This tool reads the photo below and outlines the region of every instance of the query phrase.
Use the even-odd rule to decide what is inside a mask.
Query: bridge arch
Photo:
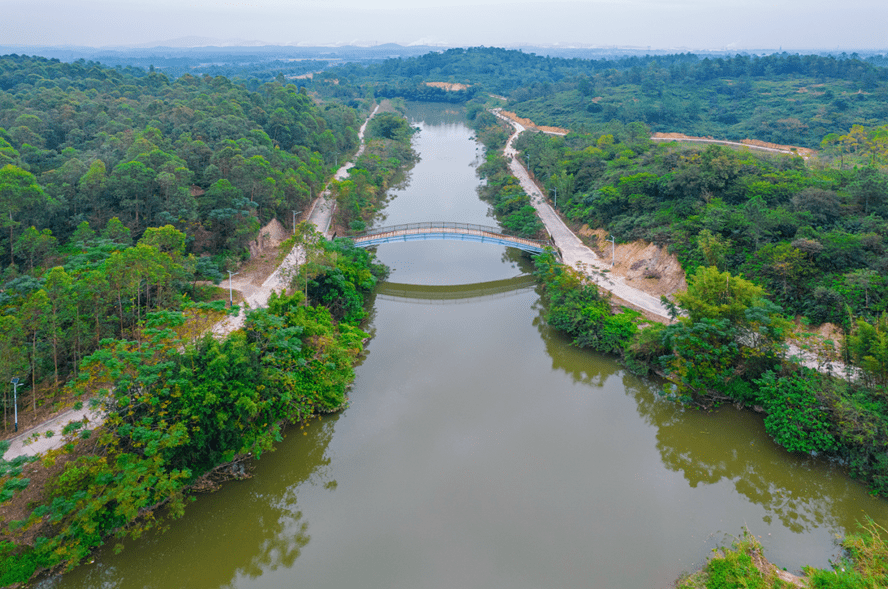
[[[507,234],[498,228],[465,223],[449,222],[420,222],[384,227],[370,230],[350,238],[357,247],[367,248],[387,243],[428,240],[447,240],[470,241],[502,245],[519,249],[535,255],[543,252],[545,248],[554,245],[549,241],[529,239]]]

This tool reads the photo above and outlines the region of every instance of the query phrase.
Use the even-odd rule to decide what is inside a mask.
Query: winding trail
[[[498,109],[492,109],[493,114],[506,121],[514,127],[515,131],[509,139],[504,151],[513,175],[518,179],[521,186],[529,196],[533,205],[561,253],[564,263],[582,272],[601,288],[610,292],[616,297],[632,306],[656,316],[668,322],[670,318],[667,308],[662,304],[659,298],[626,284],[622,277],[610,276],[605,272],[610,269],[610,264],[600,258],[569,229],[545,199],[542,192],[516,157],[518,153],[513,144],[515,140],[526,128],[521,124],[501,114]]]
[[[807,160],[811,156],[808,149],[804,151],[778,148],[733,141],[703,138],[697,137],[663,137],[653,136],[649,139],[653,141],[668,142],[679,142],[706,143],[724,145],[734,147],[743,147],[755,150],[792,155],[798,155]]]
[[[540,189],[516,157],[518,153],[513,144],[515,139],[526,129],[523,125],[499,113],[499,109],[491,109],[493,114],[512,125],[516,129],[507,142],[504,152],[512,172],[519,181],[521,186],[530,197],[532,203],[561,253],[564,263],[582,272],[601,288],[612,293],[616,297],[632,306],[652,314],[668,323],[672,321],[667,309],[658,298],[632,286],[626,284],[622,277],[610,276],[604,272],[611,265],[600,258],[577,237],[564,223],[554,210],[546,201]],[[804,366],[825,373],[848,379],[848,368],[842,363],[821,359],[817,354],[803,349],[793,343],[787,342],[787,356]]]
[[[244,326],[246,307],[257,308],[266,306],[272,292],[286,288],[292,275],[306,257],[302,247],[294,247],[277,268],[258,286],[253,285],[253,277],[245,277],[232,283],[232,289],[241,293],[245,303],[238,316],[226,317],[213,326],[211,330],[215,337],[223,337]],[[100,410],[88,408],[84,402],[84,407],[65,412],[9,440],[11,445],[2,458],[8,460],[24,455],[33,456],[64,445],[64,436],[59,434],[65,426],[72,422],[85,422],[94,427],[103,423],[103,416]],[[308,219],[328,239],[336,201],[331,199],[329,189],[325,189],[313,203]],[[333,178],[339,180],[346,178],[355,161],[365,150],[364,137],[367,125],[380,108],[378,104],[361,127],[358,134],[361,145],[353,158],[338,169]],[[221,286],[227,286],[224,281]]]

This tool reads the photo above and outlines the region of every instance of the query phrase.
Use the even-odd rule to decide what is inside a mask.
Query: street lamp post
[[[232,282],[232,278],[233,276],[239,274],[237,273],[233,273],[230,271],[228,271],[229,277],[229,291],[230,305],[228,306],[232,307],[233,305]]]
[[[612,266],[616,265],[615,264],[615,240],[614,236],[611,235],[607,240],[612,242]]]
[[[17,388],[19,385],[19,378],[14,376],[11,381],[14,387],[14,424],[15,422],[14,431],[17,432],[18,430],[17,407]]]

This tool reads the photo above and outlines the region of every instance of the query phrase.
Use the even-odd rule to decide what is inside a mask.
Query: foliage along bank
[[[827,134],[844,132],[857,122],[871,121],[883,124],[887,121],[888,72],[883,55],[863,59],[856,54],[824,55],[775,54],[769,55],[698,56],[690,53],[625,57],[614,59],[567,59],[493,47],[456,48],[405,59],[391,59],[371,65],[347,64],[327,70],[313,77],[309,86],[324,95],[355,99],[364,97],[368,91],[380,96],[398,96],[414,100],[465,102],[491,94],[507,98],[511,110],[540,124],[600,133],[615,121],[621,124],[641,123],[656,131],[739,140],[747,138],[816,148]],[[428,83],[450,83],[450,91]]]
[[[49,231],[38,232],[32,227],[23,234],[33,237],[39,263],[33,260],[20,272],[9,268],[0,290],[0,378],[5,384],[16,376],[26,385],[19,392],[19,403],[26,402],[30,412],[61,394],[63,385],[78,372],[82,360],[100,347],[104,339],[131,337],[147,314],[161,310],[180,308],[184,297],[199,301],[205,296],[204,289],[196,287],[196,281],[208,279],[218,283],[222,276],[212,259],[187,253],[187,235],[170,225],[146,228],[138,240],[134,242],[131,230],[114,217],[96,231],[86,220],[81,223],[66,243],[59,244]],[[3,432],[11,429],[13,396],[10,387],[3,387],[0,401],[3,405]]]
[[[293,295],[273,295],[267,308],[247,311],[245,328],[219,341],[196,326],[205,311],[220,311],[221,303],[147,313],[134,339],[105,339],[102,348],[84,360],[81,376],[71,387],[85,397],[94,394],[106,413],[106,422],[94,430],[70,431],[67,446],[42,458],[41,467],[50,471],[49,481],[22,518],[8,522],[0,532],[0,586],[24,583],[42,571],[72,568],[110,538],[137,538],[142,533],[182,514],[188,498],[188,487],[213,468],[246,453],[258,457],[280,439],[282,427],[318,413],[339,410],[344,404],[346,390],[353,378],[353,366],[367,336],[359,327],[366,313],[362,305],[307,305],[299,289]],[[371,255],[343,240],[330,243],[313,235],[311,273],[304,276],[311,301],[348,301],[364,303],[385,268],[373,263]],[[4,473],[14,473],[20,465],[3,463]]]
[[[131,338],[147,312],[180,307],[182,294],[199,300],[197,281],[219,282],[225,271],[250,256],[247,246],[270,219],[289,220],[294,210],[305,209],[312,194],[317,194],[336,165],[358,147],[359,112],[334,100],[321,103],[281,77],[265,84],[237,82],[221,77],[183,75],[174,81],[154,70],[111,68],[82,60],[71,62],[9,54],[0,58],[0,265],[0,380],[7,384],[13,376],[29,384],[18,392],[29,396],[32,411],[53,396],[104,338]],[[0,398],[4,408],[4,432],[12,419],[12,390],[4,385]]]
[[[497,218],[504,229],[519,236],[529,238],[543,238],[544,227],[527,195],[511,172],[502,151],[509,136],[502,121],[477,104],[473,104],[467,112],[470,124],[475,131],[477,140],[485,146],[485,160],[478,168],[478,174],[485,182],[479,189],[480,197],[492,205]]]
[[[878,142],[865,143],[877,130],[853,129],[845,145],[860,144],[859,150],[847,153],[847,161],[807,161],[797,156],[768,154],[745,149],[651,142],[644,124],[613,124],[606,132],[552,137],[537,133],[524,133],[515,141],[531,169],[547,190],[557,189],[559,211],[572,222],[608,230],[619,241],[645,239],[675,252],[688,275],[701,266],[714,266],[734,274],[742,274],[768,291],[771,298],[793,314],[805,316],[812,324],[831,322],[849,327],[847,308],[853,316],[873,319],[888,310],[888,282],[884,278],[888,264],[888,176],[877,160]]]
[[[374,116],[367,124],[364,150],[350,170],[348,178],[343,180],[334,180],[330,185],[330,189],[336,200],[335,224],[352,231],[363,231],[372,221],[373,216],[379,209],[384,199],[386,191],[408,167],[418,161],[418,156],[411,146],[412,135],[419,130],[411,127],[403,115],[393,112],[383,112]]]
[[[729,546],[716,550],[701,570],[678,579],[675,586],[679,589],[730,589],[742,587],[752,589],[775,589],[801,587],[813,589],[876,589],[888,585],[888,545],[886,541],[888,531],[870,521],[861,525],[859,532],[847,536],[841,540],[842,556],[833,565],[833,570],[805,567],[801,578],[780,571],[765,559],[763,548],[754,535],[747,530]]]
[[[784,341],[789,325],[779,307],[765,298],[765,291],[750,282],[713,267],[702,267],[688,279],[688,291],[676,295],[674,324],[646,324],[638,312],[624,309],[613,311],[609,297],[577,271],[556,262],[551,252],[536,257],[536,274],[543,284],[548,304],[543,318],[552,326],[570,335],[577,346],[619,355],[626,366],[638,373],[654,372],[667,380],[664,395],[692,406],[711,408],[725,402],[753,407],[765,413],[764,426],[773,441],[791,452],[809,454],[835,460],[846,466],[852,476],[866,482],[874,494],[888,495],[888,390],[870,378],[845,379],[806,368],[787,357]],[[885,532],[874,524],[842,540],[846,558],[836,565],[836,571],[806,570],[811,587],[881,588],[887,578]],[[680,588],[787,587],[770,569],[754,566],[752,558],[762,552],[751,536],[745,536],[740,543],[712,558],[702,571],[680,581]],[[871,368],[859,368],[866,376]]]
[[[804,367],[788,356],[785,341],[790,325],[779,306],[767,299],[765,290],[748,281],[713,267],[701,267],[688,280],[688,291],[676,295],[674,322],[670,325],[644,324],[636,311],[612,311],[609,298],[599,293],[597,287],[576,271],[557,263],[550,253],[536,258],[537,272],[549,300],[546,321],[572,336],[576,345],[619,355],[631,370],[641,373],[654,372],[669,380],[663,394],[690,405],[711,408],[727,402],[756,408],[765,413],[765,428],[774,441],[789,451],[823,456],[844,463],[851,475],[866,482],[873,492],[888,497],[888,405],[885,401],[888,390],[870,372],[873,367],[857,366],[866,377],[851,379],[839,378]],[[856,345],[879,349],[888,338],[879,330],[877,336],[859,335]],[[867,355],[881,371],[885,368],[871,355]]]
[[[639,312],[613,309],[608,296],[577,272],[556,262],[550,253],[534,259],[549,302],[545,320],[571,336],[576,345],[619,355],[631,370],[642,373],[654,372],[668,379],[667,395],[677,400],[704,408],[730,403],[754,407],[766,414],[764,426],[773,439],[787,450],[835,458],[879,494],[888,496],[888,405],[885,401],[888,383],[888,319],[849,321],[846,362],[857,378],[839,378],[810,369],[788,357],[786,339],[792,327],[779,303],[786,301],[766,288],[792,280],[798,289],[800,275],[819,280],[812,259],[795,256],[809,271],[773,282],[780,272],[795,272],[776,257],[763,275],[773,280],[747,280],[735,271],[750,267],[727,239],[732,239],[754,250],[800,251],[809,242],[795,234],[825,211],[811,195],[828,179],[850,181],[848,197],[835,210],[837,217],[872,223],[882,223],[874,193],[866,193],[867,181],[885,177],[877,168],[851,171],[807,168],[795,157],[770,158],[718,148],[688,149],[652,145],[641,127],[614,125],[615,135],[553,137],[525,133],[518,140],[545,186],[559,189],[559,201],[568,218],[614,229],[614,218],[630,224],[646,236],[665,245],[694,244],[679,252],[688,273],[688,291],[674,295],[672,325],[646,324]],[[717,196],[773,204],[756,218],[748,217],[745,232],[726,230],[732,218],[734,225],[753,208],[718,200]],[[481,109],[475,111],[479,136],[500,144],[506,134],[492,121],[485,125]],[[767,239],[780,240],[781,224],[792,218],[799,225],[785,224],[799,243],[765,245]],[[813,244],[850,237],[840,228],[826,234],[809,228]],[[878,280],[870,270],[868,305],[875,303]],[[714,235],[696,210],[712,214],[710,228],[725,231]],[[881,232],[868,234],[869,243],[881,243]],[[881,259],[874,256],[866,259],[878,267]],[[731,251],[739,262],[727,262]],[[875,206],[867,217],[866,203]],[[770,201],[756,193],[771,194]]]

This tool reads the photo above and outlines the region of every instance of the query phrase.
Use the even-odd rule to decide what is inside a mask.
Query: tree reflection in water
[[[137,541],[127,542],[121,555],[98,554],[95,566],[84,565],[61,577],[50,578],[39,585],[41,589],[64,586],[80,587],[168,589],[182,587],[236,587],[240,578],[255,579],[278,569],[292,567],[310,540],[309,525],[297,505],[297,490],[305,483],[334,490],[337,484],[330,479],[328,449],[339,414],[312,421],[302,432],[298,426],[291,427],[277,451],[264,455],[256,464],[256,478],[238,482],[228,482],[219,492],[201,497],[196,503],[187,507],[182,521],[174,521],[166,533],[150,534]],[[194,562],[194,554],[202,555],[202,562]]]
[[[656,446],[663,464],[668,470],[681,473],[690,488],[728,481],[737,493],[765,510],[764,522],[770,524],[774,519],[796,534],[820,528],[850,532],[856,530],[856,522],[866,514],[877,518],[885,513],[884,506],[874,500],[866,513],[858,503],[863,495],[860,483],[849,478],[841,466],[814,457],[793,455],[774,444],[764,429],[762,416],[747,410],[725,407],[713,413],[704,413],[682,407],[656,394],[664,385],[659,379],[637,377],[619,366],[615,358],[565,345],[571,342],[568,337],[548,327],[543,318],[546,303],[542,299],[534,305],[538,313],[534,322],[544,342],[553,367],[570,375],[573,381],[597,389],[605,388],[605,381],[614,376],[620,378],[627,395],[635,400],[638,413],[646,423],[656,429]]]

